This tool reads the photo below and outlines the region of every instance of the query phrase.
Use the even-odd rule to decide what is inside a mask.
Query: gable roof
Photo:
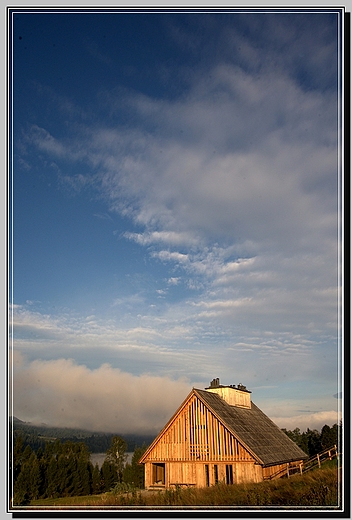
[[[309,457],[291,439],[252,402],[250,409],[228,405],[218,394],[194,388],[186,398],[177,410],[142,456],[139,462],[143,463],[153,448],[158,442],[168,428],[187,403],[194,395],[200,399],[209,410],[251,454],[255,458],[260,465],[267,466],[299,460]]]
[[[194,394],[198,396],[203,402],[223,424],[254,457],[264,466],[288,462],[303,459],[308,457],[291,439],[252,402],[250,409],[231,406],[224,401],[219,395],[202,390],[194,389]]]

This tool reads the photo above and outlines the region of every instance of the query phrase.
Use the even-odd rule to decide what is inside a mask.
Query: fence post
[[[303,464],[301,461],[299,466],[300,468],[300,473],[302,476],[303,470]]]
[[[320,458],[319,454],[317,454],[317,457],[319,468],[321,467]]]
[[[289,463],[287,463],[287,477],[288,479],[290,475],[289,474]]]

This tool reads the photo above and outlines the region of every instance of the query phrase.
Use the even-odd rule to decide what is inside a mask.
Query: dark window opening
[[[217,484],[218,482],[218,466],[216,465],[214,465],[214,483]]]
[[[233,466],[231,465],[226,465],[226,483],[230,485],[233,484]]]
[[[206,485],[208,488],[210,484],[209,477],[209,466],[207,463],[205,466],[205,475],[206,481]]]
[[[153,482],[154,484],[165,485],[165,464],[163,463],[155,463],[152,465],[153,469]]]

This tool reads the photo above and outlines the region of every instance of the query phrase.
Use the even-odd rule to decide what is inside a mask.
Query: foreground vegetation
[[[253,484],[227,485],[221,483],[213,487],[198,489],[193,488],[183,489],[178,488],[155,492],[132,489],[126,492],[123,486],[118,487],[110,492],[99,495],[82,497],[73,497],[32,501],[30,507],[35,508],[39,506],[50,509],[55,508],[122,508],[131,507],[160,508],[177,507],[181,508],[214,507],[242,507],[247,506],[257,508],[268,506],[293,508],[294,507],[312,507],[323,506],[335,509],[339,506],[339,498],[337,471],[337,460],[327,462],[321,468],[302,475],[298,475],[287,478]]]
[[[214,503],[227,504],[226,500],[239,505],[245,505],[243,496],[226,498],[231,487],[227,487],[221,492],[225,496],[212,498],[212,494],[218,494],[222,486],[205,490],[205,496],[198,496],[199,490],[184,490],[180,496],[181,490],[167,491],[165,495],[153,496],[137,491],[144,488],[144,466],[137,464],[147,446],[136,446],[131,463],[127,463],[126,451],[129,446],[125,439],[114,435],[110,440],[110,446],[106,451],[105,459],[101,467],[93,466],[90,456],[91,452],[83,437],[80,442],[62,439],[45,439],[44,448],[33,449],[28,442],[28,437],[23,438],[20,434],[15,437],[14,447],[10,449],[10,481],[13,485],[11,492],[14,506],[25,506],[43,499],[55,500],[61,498],[67,501],[71,496],[79,506],[82,502],[77,497],[89,496],[94,498],[85,499],[87,504],[96,501],[101,504],[106,500],[108,505],[119,505],[132,500],[132,505],[149,505],[149,499],[160,501],[162,503],[150,505],[177,505],[179,500],[183,503],[191,505],[188,501],[206,505],[214,499]],[[342,426],[336,424],[332,427],[325,425],[320,433],[316,430],[308,430],[302,434],[298,428],[292,431],[282,430],[310,456],[339,443]],[[257,486],[255,493],[259,494],[261,502],[266,505],[266,499]],[[326,484],[322,484],[330,490],[324,494],[330,497],[333,489]],[[313,491],[317,493],[321,502],[323,491]],[[268,502],[274,503],[277,498],[271,497]],[[243,494],[249,500],[248,493],[247,491]],[[272,488],[264,487],[266,493]],[[330,503],[334,498],[325,498]],[[236,485],[235,489],[238,493],[240,488]]]
[[[127,463],[126,449],[128,444],[120,437],[115,436],[112,440],[111,445],[107,452],[101,468],[97,464],[93,466],[88,449],[84,442],[74,443],[67,440],[64,444],[59,440],[52,442],[47,442],[44,452],[40,447],[35,453],[28,444],[25,448],[21,437],[17,437],[13,452],[13,504],[17,506],[27,505],[33,500],[41,498],[52,498],[78,496],[102,493],[122,484],[141,488],[144,487],[144,468],[137,463],[147,447],[136,447],[132,459],[131,464]]]

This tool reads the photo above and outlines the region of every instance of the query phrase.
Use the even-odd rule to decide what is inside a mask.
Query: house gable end
[[[189,395],[140,460],[140,464],[149,461],[234,461],[232,460],[259,462],[257,457],[253,454],[237,436],[233,434],[222,420],[201,397],[194,388]]]
[[[162,429],[151,444],[144,453],[142,457],[140,458],[139,462],[140,464],[145,463],[145,461],[149,458],[150,454],[155,447],[160,441],[162,437],[170,427],[177,417],[182,411],[183,409],[187,404],[187,403],[191,398],[193,394],[193,388],[192,390],[188,395],[183,402],[170,419]]]

